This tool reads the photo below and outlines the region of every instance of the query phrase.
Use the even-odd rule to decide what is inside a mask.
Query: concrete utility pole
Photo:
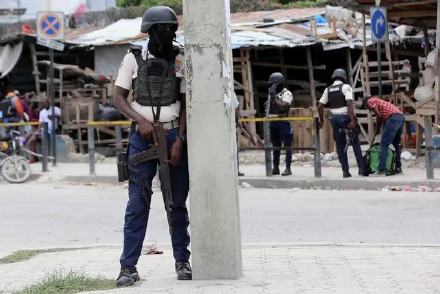
[[[238,279],[242,274],[241,239],[237,182],[236,130],[235,126],[234,103],[232,99],[233,83],[230,16],[229,1],[184,0],[184,21],[187,108],[190,185],[190,196],[193,279]]]

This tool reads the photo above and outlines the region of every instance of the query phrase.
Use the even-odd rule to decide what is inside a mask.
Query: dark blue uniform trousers
[[[348,115],[332,115],[331,119],[333,130],[333,136],[335,141],[339,160],[341,164],[343,172],[349,172],[349,166],[347,154],[344,150],[347,142],[346,134],[340,130],[343,129],[348,129],[350,119]],[[353,139],[352,145],[353,149],[359,169],[362,173],[365,170],[363,156],[359,140],[358,135],[355,135]]]
[[[187,150],[185,145],[182,151],[182,155],[178,165],[174,167],[170,167],[170,172],[173,200],[173,207],[171,219],[173,233],[171,238],[173,249],[173,254],[176,261],[188,261],[191,253],[188,249],[190,242],[190,236],[188,232],[189,220],[186,204],[189,188],[189,179]],[[124,237],[124,246],[120,261],[120,265],[136,265],[140,256],[146,232],[149,215],[150,203],[151,197],[147,202],[143,196],[143,187],[137,185],[130,181],[129,184],[129,199],[127,205],[125,214]],[[142,151],[149,149],[152,142],[143,139],[137,130],[130,138],[129,157],[130,157]],[[147,177],[151,187],[152,180],[156,173],[158,161],[148,161],[137,166],[138,170]],[[178,128],[168,130],[167,140],[169,151],[178,134]],[[138,180],[143,180],[138,176],[132,175]]]
[[[291,124],[289,121],[271,121],[270,124],[270,132],[271,142],[274,147],[281,147],[281,143],[284,142],[284,147],[289,148],[286,151],[286,155],[285,160],[287,168],[290,168],[292,159],[292,149],[287,147],[292,147],[293,136],[293,132]],[[273,150],[273,166],[279,166],[280,162],[280,158],[281,150]]]

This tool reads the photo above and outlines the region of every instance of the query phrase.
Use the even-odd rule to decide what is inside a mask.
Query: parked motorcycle
[[[0,139],[0,176],[10,183],[22,183],[26,181],[30,177],[31,173],[31,168],[29,163],[27,159],[21,155],[22,151],[22,143],[20,137],[20,133],[12,128],[7,129],[7,136]]]

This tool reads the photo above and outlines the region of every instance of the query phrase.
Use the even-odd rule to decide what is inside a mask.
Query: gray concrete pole
[[[229,1],[184,0],[184,25],[188,138],[188,146],[190,181],[190,191],[193,279],[236,279],[242,275],[242,258],[238,192],[235,118],[234,114],[232,56],[230,37],[231,32],[230,21]]]

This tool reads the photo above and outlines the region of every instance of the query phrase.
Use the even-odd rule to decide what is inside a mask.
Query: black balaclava
[[[152,54],[157,58],[162,58],[166,60],[169,60],[176,57],[176,53],[173,46],[173,41],[176,36],[174,30],[167,31],[163,31],[159,32],[154,24],[149,31],[150,38],[150,42],[148,44],[148,51]]]
[[[281,92],[284,88],[284,87],[283,83],[281,83],[277,85],[276,92],[277,94]]]

